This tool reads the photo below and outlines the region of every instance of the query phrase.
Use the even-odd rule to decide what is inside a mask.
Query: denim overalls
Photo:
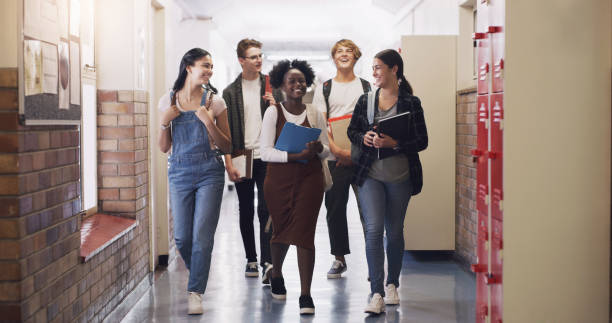
[[[216,151],[210,149],[208,133],[204,124],[199,120],[194,111],[181,111],[180,115],[172,121],[172,152],[168,159],[169,165],[168,171],[170,190],[170,200],[174,222],[174,234],[177,247],[189,271],[188,291],[203,294],[206,288],[209,272],[215,232],[218,222],[225,178],[223,161]],[[207,92],[205,91],[200,105],[205,105]]]

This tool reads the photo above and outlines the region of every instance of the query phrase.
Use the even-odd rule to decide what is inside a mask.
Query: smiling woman
[[[270,83],[276,88],[281,88],[286,95],[286,101],[266,110],[262,126],[260,143],[262,160],[269,162],[264,187],[265,199],[272,219],[273,233],[270,243],[273,266],[271,277],[271,293],[275,299],[286,299],[286,291],[282,271],[284,259],[290,245],[296,245],[301,286],[301,294],[299,301],[301,314],[314,314],[314,305],[310,292],[315,257],[314,238],[317,218],[323,197],[324,188],[323,165],[321,161],[329,155],[326,131],[326,123],[322,115],[314,108],[309,107],[301,102],[307,88],[313,83],[314,73],[306,61],[295,60],[291,61],[285,60],[275,65],[270,74]],[[307,143],[305,149],[298,153],[290,153],[276,149],[274,145],[287,121],[307,127],[318,128],[322,130],[318,140]]]
[[[188,292],[188,314],[203,314],[201,300],[207,284],[215,233],[219,217],[224,184],[224,167],[219,150],[229,151],[230,138],[225,101],[215,94],[217,90],[209,84],[213,66],[211,55],[203,49],[195,48],[186,52],[181,61],[178,75],[172,91],[160,99],[161,127],[159,142],[160,150],[165,153],[172,147],[172,152],[168,159],[169,167],[168,172],[170,191],[170,201],[174,223],[174,235],[177,247],[189,271]]]

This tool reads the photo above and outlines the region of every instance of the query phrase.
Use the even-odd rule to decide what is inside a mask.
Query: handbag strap
[[[369,125],[372,125],[374,121],[374,116],[376,92],[374,91],[370,91],[369,93],[368,91],[367,110],[367,116]]]

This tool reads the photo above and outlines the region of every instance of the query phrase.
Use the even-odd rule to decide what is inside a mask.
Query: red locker
[[[490,25],[489,20],[490,13],[489,12],[489,8],[490,0],[477,0],[476,23],[476,28],[475,32],[480,33],[487,33],[487,27]]]
[[[503,93],[498,93],[490,95],[491,133],[491,147],[488,156],[491,161],[491,216],[499,220],[503,220],[503,128],[504,120],[503,97]]]
[[[490,263],[491,270],[488,277],[488,283],[490,287],[491,301],[490,310],[491,322],[502,323],[503,313],[502,285],[503,279],[503,223],[501,220],[493,219],[491,221],[491,259]]]
[[[488,182],[488,164],[487,153],[488,149],[489,115],[489,95],[482,95],[477,98],[478,121],[477,126],[477,149],[472,151],[472,155],[477,158],[477,163],[476,168],[477,174],[476,183],[477,181],[476,194],[476,207],[479,212],[486,215],[489,215],[488,206],[489,187]]]
[[[487,0],[488,5],[486,9],[487,9],[487,22],[488,26],[505,26],[505,0]]]
[[[490,73],[492,81],[491,88],[491,92],[503,92],[504,66],[504,52],[505,44],[503,28],[502,26],[489,26],[488,30],[491,50],[492,58],[492,68]]]
[[[489,288],[486,282],[487,277],[488,273],[476,273],[476,291],[477,295],[476,302],[476,323],[489,323],[488,317],[489,313],[488,298]]]
[[[489,288],[487,284],[487,277],[489,269],[489,229],[488,216],[479,212],[478,217],[477,251],[477,263],[471,266],[472,271],[476,273],[476,311],[477,317],[476,322],[480,322],[485,323],[489,314],[488,308]]]
[[[478,58],[477,60],[478,64],[477,79],[477,91],[479,95],[485,94],[489,93],[489,86],[490,64],[491,57],[490,56],[490,47],[488,35],[487,33],[475,33],[473,37],[477,44],[477,54]]]

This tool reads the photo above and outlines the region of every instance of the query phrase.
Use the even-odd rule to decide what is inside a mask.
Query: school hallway
[[[475,0],[315,0],[298,2],[281,0],[1,0],[0,9],[0,323],[200,322],[418,322],[539,323],[612,322],[612,91],[612,0],[583,1]],[[313,83],[303,94],[303,104],[318,102],[322,112],[326,107],[313,96],[334,83],[335,94],[341,88],[333,45],[346,38],[358,45],[360,57],[352,67],[355,76],[374,84],[377,53],[391,49],[401,56],[403,75],[420,101],[427,129],[428,148],[418,153],[422,169],[423,189],[410,199],[403,228],[405,242],[400,284],[400,306],[386,306],[386,314],[371,317],[364,313],[370,291],[362,228],[352,192],[348,213],[351,254],[346,257],[348,269],[341,279],[327,279],[326,274],[332,264],[324,204],[320,208],[315,237],[316,254],[312,287],[315,316],[299,316],[300,284],[295,246],[290,248],[283,268],[288,300],[276,301],[258,279],[245,277],[245,253],[239,226],[237,194],[225,185],[207,289],[203,297],[204,315],[188,315],[187,271],[177,250],[170,198],[168,156],[159,140],[170,129],[164,112],[168,95],[187,68],[179,66],[185,53],[196,47],[207,51],[208,85],[219,90],[214,99],[233,101],[222,93],[245,77],[245,62],[260,62],[260,90],[274,66],[285,60],[306,60],[314,71]],[[258,55],[242,55],[237,47],[241,39],[254,39],[263,44]],[[352,119],[333,115],[329,109],[330,129]],[[260,227],[254,218],[256,239]]]
[[[186,289],[188,273],[181,258],[177,256],[166,269],[158,269],[153,285],[121,322],[127,323],[148,322],[359,322],[475,322],[475,285],[474,276],[464,271],[447,252],[405,252],[399,287],[401,306],[386,306],[386,314],[368,316],[364,311],[369,290],[363,235],[354,197],[351,192],[348,214],[351,254],[346,256],[348,269],[340,279],[327,279],[326,275],[333,258],[329,253],[329,243],[324,206],[321,207],[315,236],[316,258],[312,287],[312,294],[316,308],[314,316],[300,316],[298,302],[300,287],[295,247],[290,248],[283,267],[283,272],[287,288],[287,301],[280,301],[272,298],[268,286],[261,285],[261,275],[257,279],[244,277],[244,267],[246,263],[238,222],[238,208],[236,191],[225,189],[220,219],[216,234],[208,286],[203,298],[204,315],[187,316],[187,294]],[[256,241],[258,241],[258,225],[255,219]]]

